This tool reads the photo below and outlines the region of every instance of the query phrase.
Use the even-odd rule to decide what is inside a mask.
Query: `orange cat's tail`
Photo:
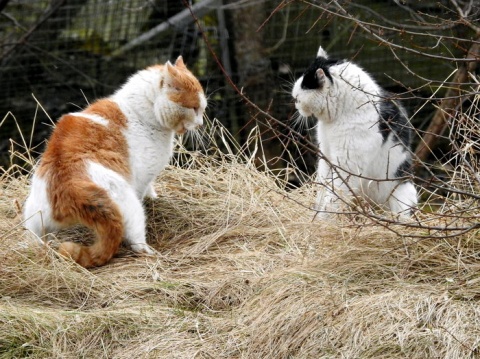
[[[74,197],[74,203],[59,205],[66,208],[56,208],[57,213],[66,213],[71,212],[66,216],[92,229],[96,233],[96,238],[94,244],[90,246],[86,246],[72,242],[64,242],[60,244],[59,253],[66,257],[70,257],[79,264],[86,268],[103,265],[111,259],[116,253],[123,239],[124,229],[122,217],[121,213],[118,207],[110,198],[105,190],[92,183],[84,182],[80,185],[78,183],[73,187],[75,192]]]

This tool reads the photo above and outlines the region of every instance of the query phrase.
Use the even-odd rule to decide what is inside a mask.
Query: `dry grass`
[[[292,192],[285,192],[270,175],[257,171],[248,158],[211,150],[207,156],[184,150],[179,154],[183,166],[170,166],[157,182],[158,201],[146,203],[149,219],[149,243],[159,251],[158,256],[148,257],[135,256],[124,247],[112,262],[104,267],[87,270],[59,257],[52,248],[27,245],[21,225],[20,206],[27,193],[27,179],[11,169],[3,174],[0,183],[0,358],[32,357],[37,358],[347,358],[470,358],[480,356],[480,240],[475,230],[451,239],[408,239],[369,221],[343,216],[331,222],[312,221],[313,213],[308,209],[314,197],[313,189],[308,187]],[[58,234],[53,244],[66,237],[82,237],[86,232],[76,229]],[[397,232],[410,235],[424,235],[425,230],[399,226]]]

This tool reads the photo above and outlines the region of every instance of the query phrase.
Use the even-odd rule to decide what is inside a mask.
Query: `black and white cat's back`
[[[317,139],[320,152],[317,173],[317,179],[325,188],[318,193],[317,208],[321,213],[338,212],[341,203],[355,196],[361,196],[396,213],[407,214],[417,203],[416,191],[412,182],[405,179],[411,165],[411,155],[409,149],[411,138],[411,129],[405,109],[376,83],[368,73],[354,63],[344,60],[331,60],[321,46],[316,58],[294,85],[292,93],[295,100],[295,105],[301,116],[308,117],[313,115],[317,120]]]

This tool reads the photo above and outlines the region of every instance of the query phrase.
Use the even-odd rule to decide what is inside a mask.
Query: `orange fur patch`
[[[170,66],[167,66],[169,74],[173,80],[172,86],[177,89],[171,91],[168,95],[170,100],[178,103],[184,107],[194,109],[199,108],[200,104],[199,94],[204,94],[203,89],[198,80],[194,77],[192,73],[185,68],[178,68]]]
[[[122,216],[116,204],[112,202],[107,193],[93,184],[86,184],[84,188],[74,193],[77,197],[68,203],[76,207],[71,209],[73,209],[77,218],[76,222],[81,223],[96,232],[97,239],[93,245],[88,247],[71,242],[64,242],[60,244],[59,253],[66,257],[70,257],[85,268],[102,265],[109,261],[116,253],[123,239],[124,232]],[[64,208],[65,212],[70,211]]]
[[[91,160],[111,169],[127,178],[130,176],[128,157],[128,146],[122,130],[126,125],[127,119],[116,104],[109,100],[99,100],[83,111],[87,113],[100,115],[110,122],[107,126],[102,126],[78,115],[64,115],[57,123],[56,127],[49,140],[47,148],[42,158],[38,173],[42,177],[48,172],[57,172],[56,176],[61,176],[60,182],[64,182],[76,177],[82,171],[85,160]]]
[[[199,108],[200,105],[199,94],[204,94],[204,91],[199,81],[187,68],[183,61],[183,57],[179,56],[174,65],[169,64],[165,65],[154,65],[147,68],[150,69],[163,71],[166,67],[171,80],[170,85],[174,88],[167,94],[170,100],[177,103],[186,108],[194,109]],[[158,86],[163,87],[164,83],[164,78]]]
[[[123,112],[120,109],[116,103],[108,99],[102,99],[95,102],[85,109],[83,112],[87,114],[93,114],[98,115],[122,127],[127,127],[127,119]]]

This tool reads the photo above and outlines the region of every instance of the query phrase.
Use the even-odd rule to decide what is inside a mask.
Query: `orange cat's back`
[[[76,176],[86,159],[101,163],[125,176],[129,175],[128,156],[128,146],[124,135],[122,131],[126,129],[127,119],[116,103],[107,99],[103,99],[94,103],[81,112],[64,115],[58,122],[49,140],[38,169],[38,175],[42,176],[55,166],[56,178],[61,182],[69,180],[69,176]]]

